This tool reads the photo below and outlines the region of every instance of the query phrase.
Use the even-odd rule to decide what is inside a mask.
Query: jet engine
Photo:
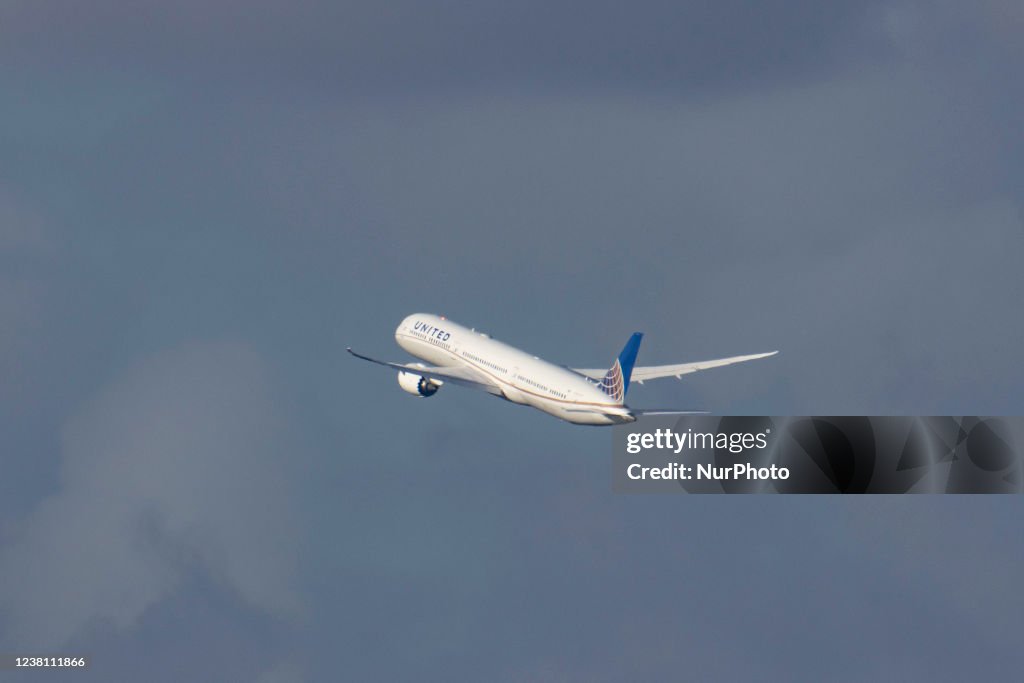
[[[401,388],[408,393],[420,397],[428,397],[434,395],[440,387],[441,383],[411,372],[400,371],[398,374],[398,382]]]

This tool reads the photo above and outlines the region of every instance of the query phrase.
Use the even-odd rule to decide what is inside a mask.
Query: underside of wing
[[[634,366],[632,370],[631,382],[642,383],[647,380],[667,377],[674,377],[679,378],[683,375],[692,373],[702,370],[734,364],[772,356],[779,352],[772,352],[747,355],[704,361],[670,365],[654,366]],[[573,369],[573,371],[590,378],[600,380],[607,371],[599,369]]]
[[[447,382],[483,391],[497,395],[502,395],[501,389],[484,375],[462,366],[429,366],[419,363],[412,363],[406,364],[383,361],[366,356],[347,348],[348,352],[357,358],[400,371],[413,373],[442,383]]]

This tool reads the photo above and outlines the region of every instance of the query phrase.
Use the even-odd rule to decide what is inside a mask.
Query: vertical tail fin
[[[617,358],[600,383],[599,388],[617,402],[622,403],[628,390],[631,375],[643,334],[638,332],[633,334],[622,350]]]

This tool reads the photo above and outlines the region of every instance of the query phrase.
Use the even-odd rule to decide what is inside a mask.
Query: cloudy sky
[[[1024,255],[1024,10],[1019,2],[567,2],[385,3],[7,0],[0,12],[0,652],[89,652],[94,668],[73,680],[541,680],[776,679],[831,680],[1019,678],[1024,612],[1020,498],[903,498],[627,497],[610,494],[610,432],[575,427],[474,393],[446,389],[427,402],[410,399],[387,371],[348,358],[344,346],[400,360],[392,329],[410,311],[440,312],[560,363],[605,367],[634,329],[647,332],[640,362],[655,364],[780,349],[778,358],[634,389],[632,403],[746,414],[1023,414]]]

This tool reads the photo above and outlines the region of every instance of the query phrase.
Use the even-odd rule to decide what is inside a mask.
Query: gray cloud
[[[44,498],[4,545],[0,557],[0,602],[6,617],[5,643],[17,647],[60,647],[92,625],[109,622],[121,630],[134,624],[143,612],[171,594],[190,572],[201,571],[257,608],[284,615],[295,612],[299,599],[293,588],[294,544],[289,514],[288,479],[276,442],[279,423],[262,359],[244,345],[192,345],[152,356],[129,370],[90,401],[65,427],[58,491]]]

